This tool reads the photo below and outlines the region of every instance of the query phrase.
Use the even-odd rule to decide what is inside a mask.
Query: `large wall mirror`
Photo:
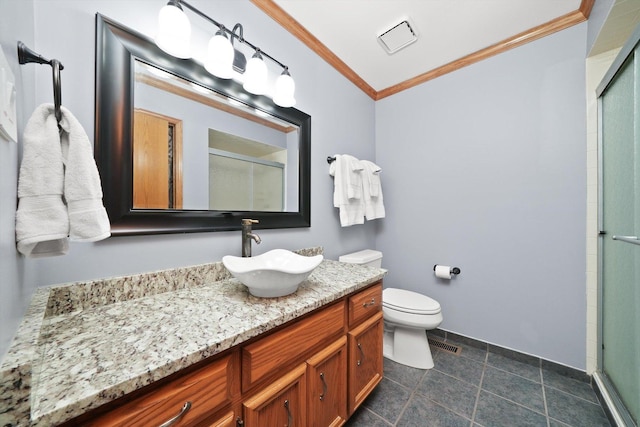
[[[296,109],[276,106],[269,98],[248,94],[236,81],[218,79],[210,74],[197,61],[176,59],[161,51],[152,40],[97,13],[96,18],[96,102],[95,145],[96,159],[102,180],[105,206],[110,218],[113,235],[127,235],[239,230],[242,217],[260,220],[255,228],[289,228],[310,226],[310,116]]]

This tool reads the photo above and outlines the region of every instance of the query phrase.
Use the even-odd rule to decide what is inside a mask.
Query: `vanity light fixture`
[[[224,79],[230,79],[233,74],[233,69],[234,49],[226,35],[223,27],[211,38],[208,44],[208,51],[207,58],[204,65],[206,70],[217,77]]]
[[[276,82],[275,91],[274,102],[278,105],[285,107],[289,107],[294,106],[296,102],[294,97],[295,87],[295,83],[288,70],[288,67],[285,67],[281,75],[277,78]]]
[[[219,28],[209,42],[207,55],[204,66],[207,71],[218,78],[229,79],[233,76],[232,70],[244,75],[243,89],[248,92],[258,95],[266,94],[268,70],[263,58],[266,57],[284,69],[276,81],[273,99],[274,103],[282,107],[292,107],[295,103],[294,93],[295,89],[295,83],[289,72],[288,67],[243,38],[243,28],[241,24],[237,23],[231,31],[193,6],[183,0],[170,0],[160,11],[158,21],[158,34],[155,40],[157,46],[167,53],[175,57],[185,59],[191,58],[190,45],[191,27],[189,19],[183,9],[185,7],[204,19],[215,25]],[[247,63],[245,55],[233,46],[234,39],[252,48],[255,52]]]
[[[266,88],[268,72],[266,65],[261,54],[260,49],[256,49],[255,53],[249,61],[248,61],[245,73],[245,81],[242,87],[248,92],[258,95],[264,94]]]
[[[190,48],[191,25],[178,0],[171,0],[160,10],[158,18],[159,29],[155,42],[162,50],[175,57],[185,59],[191,57]]]

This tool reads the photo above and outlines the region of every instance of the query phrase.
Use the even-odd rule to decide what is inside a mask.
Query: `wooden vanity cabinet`
[[[334,427],[341,426],[370,393],[381,380],[383,375],[383,352],[382,281],[349,296],[342,301],[321,309],[290,325],[242,348],[242,388],[243,394],[250,390],[261,389],[258,393],[243,404],[243,427],[287,426]],[[296,369],[273,381],[272,377],[280,375],[299,361],[304,361],[303,365],[295,365]],[[295,398],[300,390],[303,394],[303,409],[298,409]],[[287,399],[289,412],[285,411],[284,403]],[[303,380],[302,369],[306,365],[306,373]],[[270,380],[272,384],[265,387],[263,383]],[[298,421],[301,415],[303,422]]]
[[[269,427],[274,426],[307,427],[337,427],[342,425],[382,379],[383,337],[382,307],[381,303],[382,285],[381,281],[265,334],[215,356],[202,367],[188,370],[183,376],[178,373],[166,379],[103,407],[68,422],[64,425],[119,426],[157,426],[176,418],[173,427],[197,426],[220,427]],[[188,401],[191,407],[180,415]]]

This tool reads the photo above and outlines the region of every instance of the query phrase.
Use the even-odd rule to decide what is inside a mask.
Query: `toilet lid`
[[[395,310],[407,313],[418,314],[436,314],[440,312],[441,308],[439,303],[433,299],[418,293],[406,290],[394,288],[387,288],[383,290],[383,306]]]

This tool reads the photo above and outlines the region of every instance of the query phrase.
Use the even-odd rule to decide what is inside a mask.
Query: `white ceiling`
[[[590,53],[591,56],[621,47],[631,35],[636,27],[640,22],[640,0],[616,0],[613,5],[605,22]]]
[[[579,9],[582,0],[274,0],[274,2],[312,34],[377,92],[443,66],[456,60],[522,33]],[[408,17],[418,34],[418,41],[389,56],[378,42],[377,36]]]

